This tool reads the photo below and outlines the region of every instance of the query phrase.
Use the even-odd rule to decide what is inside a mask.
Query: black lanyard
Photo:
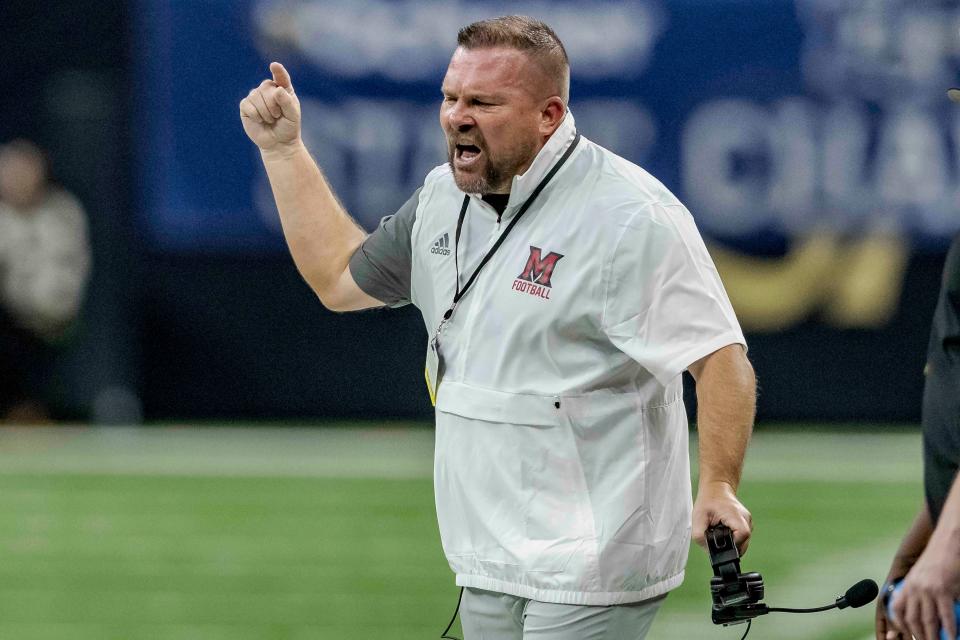
[[[508,235],[544,188],[569,158],[579,143],[581,137],[578,131],[570,145],[563,155],[541,181],[513,217],[506,228],[486,254],[468,279],[461,290],[460,285],[458,255],[459,241],[463,224],[470,201],[470,195],[465,195],[459,215],[455,236],[455,250],[456,290],[452,303],[443,316],[443,320],[449,320],[453,313],[455,307],[466,294],[478,276],[480,272],[503,243]]]

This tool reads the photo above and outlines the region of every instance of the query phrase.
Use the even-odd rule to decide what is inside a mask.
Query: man
[[[300,108],[287,71],[278,63],[270,64],[273,74],[239,104],[245,132],[259,147],[277,202],[286,239],[299,270],[327,307],[339,311],[412,303],[421,310],[428,330],[427,381],[436,405],[435,493],[443,547],[463,594],[462,620],[466,638],[548,640],[644,638],[664,595],[681,583],[691,529],[687,431],[680,374],[688,369],[696,379],[700,411],[700,486],[692,517],[692,534],[703,545],[706,526],[722,521],[734,530],[737,543],[745,549],[751,532],[750,514],[735,497],[754,412],[754,375],[744,353],[742,333],[689,213],[663,186],[639,168],[579,136],[568,108],[569,66],[562,44],[549,26],[527,17],[507,16],[462,28],[442,86],[440,122],[448,143],[449,163],[433,170],[412,198],[369,237],[344,212],[299,138]]]
[[[939,640],[939,629],[945,629],[949,638],[957,638],[957,629],[954,603],[960,600],[960,483],[956,481],[960,452],[960,236],[956,236],[948,252],[938,304],[933,320],[928,352],[922,414],[923,434],[925,502],[898,549],[887,577],[887,586],[905,577],[902,590],[894,602],[895,625],[887,620],[882,597],[877,605],[876,636],[878,640],[898,640],[912,636],[920,640]]]
[[[0,420],[20,423],[49,421],[49,412],[43,397],[64,335],[79,312],[89,273],[91,259],[85,212],[75,197],[49,181],[46,157],[36,145],[24,139],[17,139],[0,147]]]

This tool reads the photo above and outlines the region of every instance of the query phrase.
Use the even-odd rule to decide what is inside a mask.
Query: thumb
[[[707,548],[706,537],[706,532],[710,525],[711,515],[703,512],[695,512],[692,521],[692,529],[691,531],[694,542],[705,549]]]
[[[278,62],[272,62],[270,65],[270,70],[273,75],[274,82],[279,86],[284,88],[290,93],[294,92],[290,75],[282,64]]]

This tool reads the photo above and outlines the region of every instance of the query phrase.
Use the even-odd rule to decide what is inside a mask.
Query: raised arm
[[[367,235],[342,207],[319,168],[304,145],[301,136],[301,109],[289,74],[281,63],[273,62],[269,67],[274,78],[265,80],[240,102],[241,122],[248,137],[259,147],[280,216],[284,236],[298,270],[326,307],[335,311],[347,311],[382,306],[381,302],[363,292],[353,279],[349,269],[349,260]]]
[[[706,547],[705,532],[710,525],[722,522],[731,529],[741,553],[746,551],[752,530],[752,519],[748,510],[741,504],[736,495],[740,480],[746,448],[751,436],[755,412],[756,384],[754,372],[741,345],[733,344],[718,350],[693,364],[688,369],[695,380],[698,403],[699,475],[698,491],[692,518],[692,536],[697,543]]]

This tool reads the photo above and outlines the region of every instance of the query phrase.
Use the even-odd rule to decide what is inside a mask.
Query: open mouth
[[[467,166],[473,163],[482,155],[482,151],[478,146],[469,144],[456,144],[456,156],[457,164],[461,166]]]

